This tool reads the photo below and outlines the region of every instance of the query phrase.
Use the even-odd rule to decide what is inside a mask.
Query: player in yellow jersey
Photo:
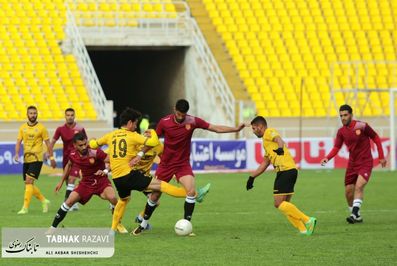
[[[136,132],[137,124],[141,114],[137,111],[131,108],[127,108],[120,114],[120,122],[121,128],[113,131],[96,140],[94,139],[90,140],[90,147],[95,149],[99,146],[108,145],[109,149],[110,166],[112,173],[112,178],[119,195],[119,199],[114,211],[112,223],[112,230],[115,232],[120,221],[125,211],[126,206],[130,198],[131,190],[141,191],[146,190],[160,191],[176,197],[180,197],[186,194],[185,190],[156,179],[139,171],[133,169],[130,165],[131,161],[137,153],[140,157],[144,156],[143,152],[137,152],[137,145],[144,145],[150,147],[155,147],[160,143],[156,133],[153,131],[150,137],[146,137],[141,135]],[[144,230],[147,226],[147,222],[145,219],[142,223]]]
[[[28,121],[22,125],[19,129],[18,135],[16,143],[14,161],[19,162],[19,154],[22,141],[23,143],[23,177],[25,184],[24,202],[22,208],[17,214],[27,214],[31,199],[33,194],[42,204],[42,208],[44,213],[48,212],[48,206],[50,201],[46,199],[34,183],[39,177],[43,162],[43,140],[48,148],[48,153],[53,160],[53,151],[49,144],[50,144],[48,132],[44,125],[37,121],[38,114],[36,106],[29,106],[27,109],[27,113]]]
[[[273,128],[268,128],[266,120],[261,116],[256,116],[251,122],[253,132],[258,138],[262,138],[265,153],[264,160],[256,170],[252,173],[247,182],[246,186],[247,190],[252,189],[255,178],[263,173],[271,163],[273,165],[277,173],[274,185],[273,196],[274,194],[274,206],[280,210],[287,218],[294,227],[298,229],[301,234],[308,235],[312,235],[314,231],[317,222],[316,218],[307,216],[302,212],[293,204],[290,201],[294,192],[294,187],[298,173],[295,162],[284,142],[278,132]]]

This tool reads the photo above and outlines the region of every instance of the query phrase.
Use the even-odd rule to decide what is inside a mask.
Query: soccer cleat
[[[47,213],[49,208],[50,201],[46,199],[44,199],[44,201],[42,203],[42,211],[43,213]]]
[[[361,216],[357,216],[353,214],[350,215],[350,216],[346,218],[346,221],[350,224],[358,223],[362,223],[363,221],[363,220]]]
[[[56,229],[56,228],[51,226],[45,233],[47,235],[51,235],[55,233]]]
[[[28,213],[28,209],[27,208],[23,208],[16,214],[27,214]]]
[[[141,234],[144,231],[150,230],[151,228],[150,224],[147,224],[146,228],[144,228],[140,225],[131,232],[131,234],[136,236]]]
[[[120,222],[117,226],[117,232],[123,234],[129,233],[128,232],[128,231]]]
[[[200,203],[204,200],[204,198],[209,191],[211,184],[209,183],[203,187],[199,189],[197,194],[198,194],[196,198],[196,201]]]
[[[306,223],[305,224],[307,230],[306,235],[312,235],[314,232],[317,221],[318,220],[314,217],[310,217],[309,221]]]
[[[192,232],[193,233],[188,234],[188,237],[196,237],[196,234]]]

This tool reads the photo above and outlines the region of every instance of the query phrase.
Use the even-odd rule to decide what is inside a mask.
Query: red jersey
[[[200,118],[188,115],[186,115],[185,120],[181,123],[176,122],[174,113],[161,119],[156,128],[156,133],[160,136],[164,136],[164,149],[163,153],[161,157],[161,164],[170,165],[178,165],[182,164],[189,163],[190,158],[191,140],[193,132],[196,128],[207,129],[210,124]]]
[[[70,152],[74,149],[73,144],[73,138],[75,134],[81,132],[87,136],[85,131],[83,127],[75,123],[74,127],[68,127],[66,123],[64,125],[57,128],[54,134],[53,139],[58,140],[61,136],[61,138],[63,142],[63,167],[65,166],[68,161],[68,159]]]
[[[352,120],[350,124],[342,127],[338,130],[334,146],[334,148],[327,157],[329,159],[336,155],[337,151],[341,148],[342,144],[345,143],[348,149],[349,153],[349,164],[358,165],[372,163],[373,158],[371,153],[370,138],[374,141],[377,146],[379,155],[379,159],[383,159],[384,157],[380,139],[376,132],[366,123],[361,121]]]
[[[81,170],[82,174],[82,178],[81,182],[85,182],[92,183],[97,179],[102,178],[108,178],[105,176],[99,176],[95,175],[96,171],[105,169],[105,163],[104,161],[107,156],[100,148],[95,150],[88,148],[88,155],[82,156],[79,152],[75,150],[71,151],[70,156],[69,154],[69,159],[72,163],[77,165]]]

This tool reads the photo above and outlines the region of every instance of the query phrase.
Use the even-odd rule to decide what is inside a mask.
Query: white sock
[[[68,184],[67,186],[67,190],[73,191],[75,187],[75,185],[73,184]]]
[[[148,223],[148,220],[143,219],[140,225],[142,228],[146,228]]]
[[[353,207],[352,206],[348,206],[348,209],[351,214]]]
[[[61,205],[61,209],[66,212],[69,211],[70,208],[65,202]]]
[[[353,203],[353,207],[356,207],[361,208],[362,202],[364,202],[360,199],[354,199]]]

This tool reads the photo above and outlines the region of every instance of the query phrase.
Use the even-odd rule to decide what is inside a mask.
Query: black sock
[[[53,221],[52,225],[53,227],[57,227],[62,220],[64,219],[69,209],[69,208],[64,202],[59,209]]]
[[[65,193],[65,200],[68,199],[69,196],[73,190],[74,189],[71,190],[67,189]]]
[[[156,208],[157,207],[157,203],[154,202],[149,199],[148,199],[147,203],[145,207],[143,219],[148,220],[149,220],[152,214]]]
[[[352,214],[356,216],[357,217],[359,217],[359,212],[360,208],[356,206],[354,208],[353,206],[352,213]]]
[[[192,215],[194,210],[195,204],[195,196],[187,196],[185,201],[184,208],[184,219],[189,220],[189,222],[192,218]]]

